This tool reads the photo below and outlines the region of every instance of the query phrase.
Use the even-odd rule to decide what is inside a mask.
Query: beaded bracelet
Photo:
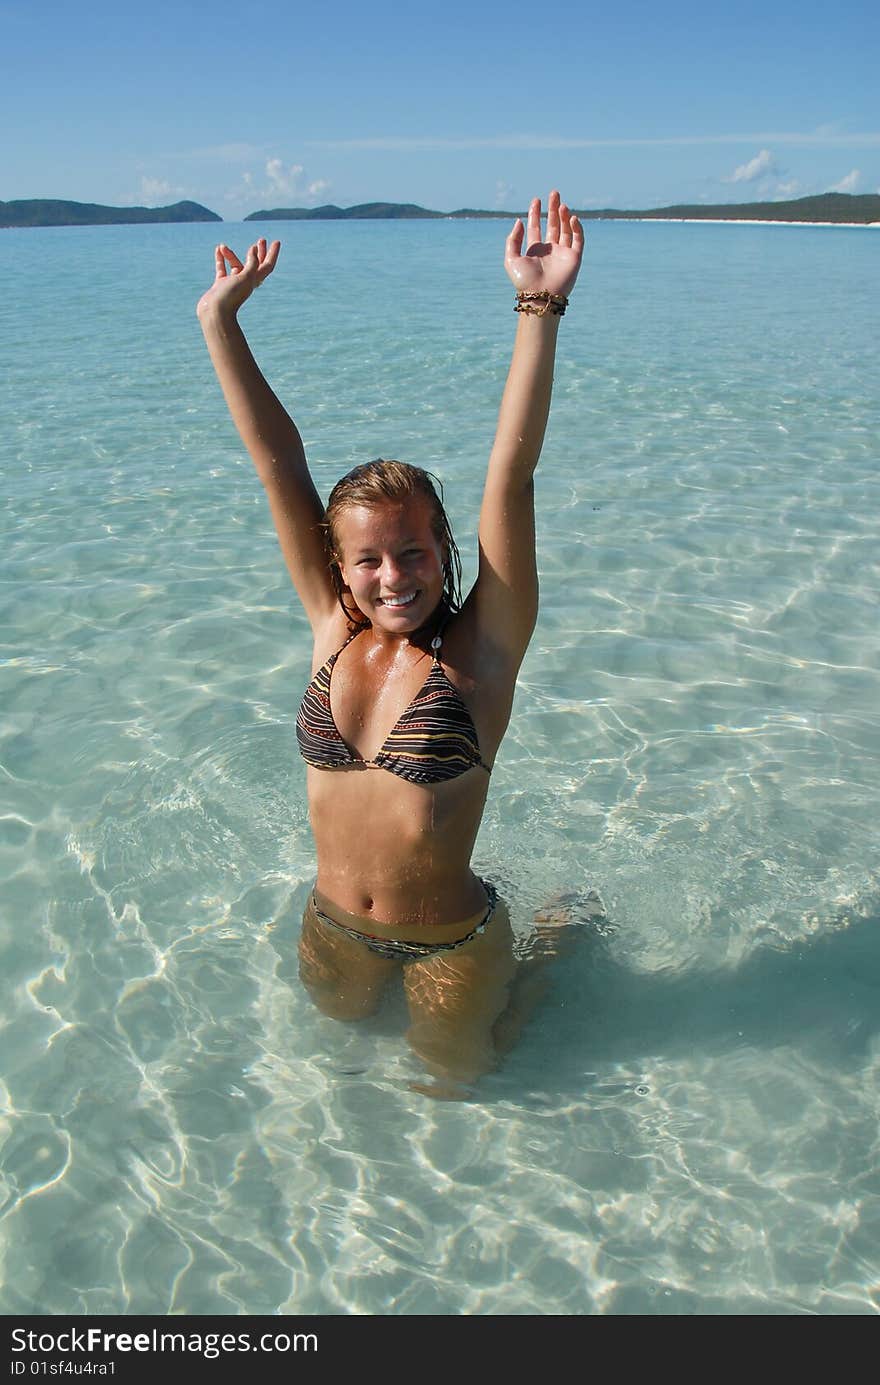
[[[541,317],[545,316],[548,312],[556,316],[564,316],[569,300],[563,295],[555,295],[545,291],[537,291],[531,292],[521,291],[516,293],[516,301],[514,305],[514,311]]]

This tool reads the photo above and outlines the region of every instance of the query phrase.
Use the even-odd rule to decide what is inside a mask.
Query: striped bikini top
[[[395,725],[375,757],[368,761],[353,753],[343,739],[334,721],[330,701],[331,673],[340,654],[359,633],[357,629],[339,650],[331,656],[312,678],[299,709],[296,731],[300,752],[307,763],[322,770],[358,765],[382,768],[415,784],[432,784],[455,778],[477,765],[489,772],[481,757],[476,728],[457,688],[446,675],[439,660],[440,634],[431,641],[433,663],[425,683]]]

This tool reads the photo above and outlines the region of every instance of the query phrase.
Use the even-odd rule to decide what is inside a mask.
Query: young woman
[[[412,1022],[408,1039],[429,1070],[453,1084],[468,1083],[495,1064],[516,968],[509,917],[490,884],[476,877],[470,863],[496,753],[508,725],[515,681],[535,624],[538,599],[534,527],[533,475],[541,450],[550,404],[557,333],[583,254],[583,228],[553,191],[542,241],[540,199],[531,201],[526,229],[518,218],[506,242],[505,267],[516,289],[517,330],[480,512],[478,577],[463,604],[457,586],[458,556],[441,503],[426,472],[404,463],[379,461],[358,467],[335,486],[325,508],[312,482],[298,430],[260,373],[237,321],[238,309],[275,268],[281,244],[258,240],[242,262],[226,244],[216,247],[216,280],[198,304],[199,319],[228,407],[267,494],[281,549],[314,634],[313,676],[300,709],[296,734],[306,763],[311,820],[317,847],[317,881],[304,917],[300,956],[303,981],[320,1010],[339,1019],[356,1020],[374,1012],[390,977],[401,970]]]

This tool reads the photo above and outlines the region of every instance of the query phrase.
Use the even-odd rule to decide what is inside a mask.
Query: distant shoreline
[[[608,207],[577,212],[583,222],[605,221],[732,222],[743,224],[880,225],[880,194],[858,195],[835,192],[785,201],[699,205],[679,204],[647,210],[631,210]],[[344,209],[331,204],[316,208],[272,208],[252,213],[244,218],[245,222],[283,220],[299,221],[389,219],[493,219],[509,221],[523,212],[463,208],[446,213],[429,210],[414,204],[380,203],[361,204]]]
[[[768,203],[733,203],[711,206],[677,205],[643,211],[608,208],[577,212],[583,222],[612,221],[701,224],[782,225],[873,227],[880,225],[880,194],[863,195],[829,193],[782,202]],[[200,204],[186,201],[159,208],[109,206],[50,199],[0,202],[0,228],[223,222],[223,217]],[[343,208],[330,204],[315,208],[273,208],[247,214],[242,221],[455,220],[490,220],[511,221],[522,212],[462,208],[451,212],[442,212],[407,203],[372,202]]]
[[[753,219],[728,217],[720,218],[699,218],[642,216],[620,216],[603,220],[668,224],[709,225],[787,226],[810,228],[837,228],[880,229],[880,221],[865,222],[823,221]]]

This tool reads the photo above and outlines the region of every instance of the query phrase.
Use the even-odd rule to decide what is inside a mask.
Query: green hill
[[[279,208],[254,212],[245,217],[244,221],[269,220],[336,220],[359,219],[434,219],[444,217],[444,213],[429,210],[414,204],[400,204],[384,202],[372,202],[343,208],[330,204],[314,208]]]
[[[583,220],[644,219],[813,222],[871,224],[880,221],[880,195],[856,195],[837,193],[828,193],[786,201],[687,205],[683,204],[648,210],[594,209],[578,212]],[[374,202],[345,208],[329,205],[313,208],[278,208],[250,213],[244,221],[299,220],[398,219],[496,219],[510,221],[518,212],[467,209],[446,213],[430,210],[417,205]]]
[[[617,209],[606,209],[582,213],[583,219],[633,219],[742,220],[868,224],[880,221],[880,194],[856,195],[837,193],[827,193],[786,201],[723,204],[717,205],[678,205],[645,211],[628,211]]]
[[[223,218],[199,204],[191,201],[182,201],[166,207],[151,208],[141,207],[116,207],[62,200],[45,199],[0,202],[0,227],[34,227],[87,225],[198,222],[219,222]]]

